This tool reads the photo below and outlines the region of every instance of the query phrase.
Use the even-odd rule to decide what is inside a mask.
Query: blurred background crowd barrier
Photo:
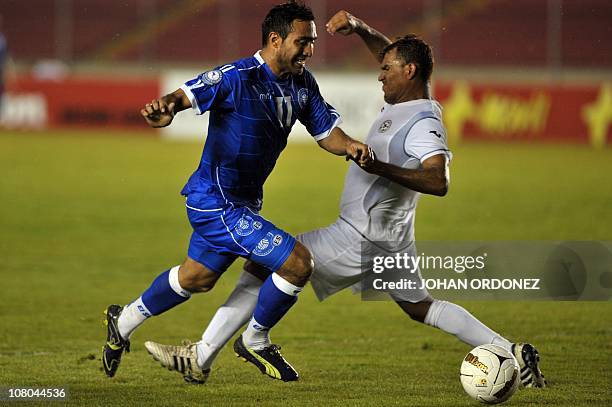
[[[310,68],[318,79],[323,95],[344,115],[344,128],[357,136],[365,136],[382,103],[382,93],[376,79],[378,66],[357,37],[328,36],[323,25],[338,9],[347,9],[391,37],[411,32],[419,34],[434,47],[436,63],[433,86],[434,97],[442,102],[450,137],[454,140],[551,141],[586,143],[600,148],[612,142],[612,19],[612,2],[608,0],[352,0],[347,1],[313,0],[308,2],[317,17],[318,38]],[[4,67],[5,91],[1,108],[0,123],[4,129],[90,128],[147,129],[139,116],[140,106],[159,95],[173,90],[182,82],[217,65],[254,54],[261,46],[260,24],[270,7],[279,1],[203,0],[40,0],[22,1],[1,0],[2,27],[10,56]],[[183,114],[174,126],[161,132],[169,137],[201,137],[206,118]]]

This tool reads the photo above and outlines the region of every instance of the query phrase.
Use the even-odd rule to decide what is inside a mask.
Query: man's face
[[[381,72],[378,79],[383,84],[382,89],[384,93],[384,99],[386,103],[393,104],[398,103],[404,94],[405,95],[409,90],[411,85],[408,74],[406,73],[407,65],[400,56],[398,57],[396,48],[395,48],[386,53],[381,64]]]
[[[293,20],[292,25],[293,29],[281,43],[277,56],[277,60],[281,71],[289,73],[293,75],[298,75],[303,73],[304,67],[308,58],[312,57],[314,49],[314,42],[317,37],[315,25],[313,21],[309,21]]]

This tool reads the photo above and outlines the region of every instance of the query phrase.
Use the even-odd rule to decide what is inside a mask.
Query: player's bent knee
[[[295,268],[296,273],[300,278],[308,279],[312,273],[314,268],[314,262],[312,256],[310,252],[304,245],[299,242],[296,242],[293,253],[296,257]]]
[[[180,284],[182,288],[192,293],[202,293],[207,292],[213,289],[217,280],[212,281],[208,279],[204,278],[200,276],[191,276],[187,278]]]
[[[182,288],[192,293],[202,293],[210,291],[215,285],[220,275],[208,269],[204,266],[194,260],[188,259],[181,266],[179,270],[179,283]]]
[[[284,278],[291,283],[300,286],[304,286],[312,274],[314,267],[314,263],[309,250],[305,246],[298,242],[297,241],[295,246],[289,257],[277,272],[278,275]]]
[[[215,286],[216,281],[211,283],[212,282],[205,281],[203,282],[198,282],[194,285],[192,293],[206,293],[213,289]]]

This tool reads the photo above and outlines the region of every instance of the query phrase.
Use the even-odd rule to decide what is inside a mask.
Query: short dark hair
[[[417,75],[422,79],[424,83],[428,83],[432,74],[434,62],[432,49],[426,42],[416,35],[410,34],[395,39],[395,41],[385,47],[381,52],[381,56],[383,56],[393,49],[397,49],[397,55],[403,59],[405,63],[414,63],[417,67]]]
[[[293,20],[310,21],[314,21],[314,16],[311,9],[303,4],[302,2],[294,1],[289,1],[289,2],[274,6],[267,14],[262,24],[262,46],[265,47],[267,45],[268,37],[271,32],[276,32],[284,40],[293,29],[292,24]]]

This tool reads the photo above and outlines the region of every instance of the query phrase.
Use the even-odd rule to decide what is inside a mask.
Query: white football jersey
[[[378,242],[389,242],[390,247],[401,247],[414,241],[414,226],[416,205],[420,194],[383,177],[367,173],[356,164],[352,162],[346,176],[340,207],[341,218],[350,224],[368,240]],[[417,169],[426,159],[438,154],[445,154],[450,162],[452,155],[448,149],[446,131],[442,122],[442,109],[437,101],[426,99],[420,99],[392,105],[385,104],[380,114],[373,124],[365,141],[374,151],[378,160],[404,168]]]

